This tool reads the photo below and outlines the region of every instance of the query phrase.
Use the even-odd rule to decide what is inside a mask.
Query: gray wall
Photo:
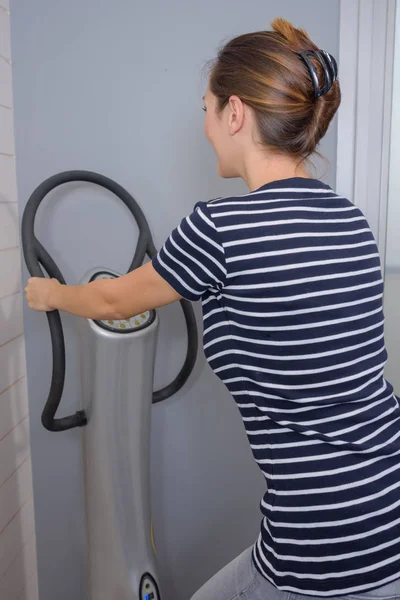
[[[235,34],[267,27],[274,16],[283,16],[306,28],[318,44],[338,55],[339,0],[282,0],[278,3],[254,0],[245,7],[243,0],[180,0],[136,2],[124,0],[71,0],[67,2],[18,0],[12,6],[12,30],[18,183],[21,210],[34,187],[47,177],[63,169],[82,168],[96,170],[116,179],[135,195],[147,215],[158,247],[196,201],[246,190],[238,181],[225,182],[217,178],[213,153],[203,136],[202,96],[205,85],[200,72],[205,61],[213,57],[220,42]],[[202,352],[194,375],[181,393],[153,409],[152,465],[153,505],[157,547],[166,599],[186,600],[197,587],[256,538],[260,518],[258,504],[265,483],[252,460],[235,404],[205,364]],[[82,600],[84,546],[79,431],[51,435],[40,427],[40,414],[49,387],[51,358],[46,318],[25,309],[25,316],[33,466],[41,600]],[[103,192],[81,185],[50,196],[38,219],[37,233],[70,283],[77,281],[87,269],[99,264],[122,272],[128,267],[136,238],[136,230],[124,208]],[[156,370],[156,386],[166,384],[179,367],[184,354],[185,334],[178,306],[161,310],[162,326]],[[75,318],[64,317],[68,357],[66,387],[61,414],[73,413],[80,399],[76,353]],[[336,131],[334,126],[320,149],[332,165],[325,178],[334,182],[336,158]]]

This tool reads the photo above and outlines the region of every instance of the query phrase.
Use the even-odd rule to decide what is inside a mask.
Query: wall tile
[[[6,296],[14,294],[20,291],[21,265],[20,251],[19,248],[14,248],[0,251],[0,299]],[[0,391],[2,389],[0,385]]]
[[[1,458],[0,465],[0,486],[14,473],[16,469],[20,467],[23,462],[29,455],[29,422],[27,417],[22,422],[9,432],[0,442],[0,454]]]
[[[32,496],[32,476],[30,459],[27,459],[6,481],[0,488],[0,536],[19,510]]]
[[[0,203],[7,202],[17,202],[16,170],[14,157],[6,156],[0,154]]]
[[[8,59],[12,58],[11,57],[10,32],[10,17],[7,11],[0,10],[0,55],[4,56]],[[4,0],[1,0],[1,4],[3,5]]]
[[[0,300],[0,321],[1,325],[0,330],[0,346],[22,334],[23,330],[22,301],[22,296],[20,292],[9,296],[7,296]]]
[[[0,250],[9,248],[13,248],[19,245],[19,234],[18,211],[18,207],[17,203],[9,203],[0,203]]]
[[[27,584],[20,594],[18,596],[17,600],[39,600],[38,579],[37,570],[35,570],[32,576],[28,580]]]
[[[13,154],[15,153],[14,139],[13,126],[13,111],[6,108],[0,106],[0,153]],[[1,19],[1,11],[0,13],[0,21]],[[1,38],[1,31],[0,33],[0,40]]]
[[[4,530],[0,536],[0,579],[15,559],[23,546],[25,545],[34,531],[34,511],[33,498],[31,498],[14,517]]]
[[[4,391],[24,376],[26,371],[25,356],[25,345],[23,336],[21,336],[0,347],[0,392]]]
[[[28,414],[28,396],[27,391],[26,378],[24,377],[0,395],[0,439],[1,439],[24,419]]]
[[[13,102],[12,97],[12,69],[11,65],[4,60],[0,59],[0,104],[8,106],[12,106]]]
[[[0,580],[0,598],[10,600],[17,599],[25,587],[26,583],[34,574],[37,569],[36,562],[36,554],[35,539],[34,535],[31,535],[28,542],[23,547],[14,561]]]

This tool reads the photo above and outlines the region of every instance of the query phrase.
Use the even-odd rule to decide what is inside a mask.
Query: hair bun
[[[317,50],[317,46],[312,42],[305,30],[296,28],[287,20],[283,18],[276,18],[272,21],[271,26],[272,30],[283,37],[290,49],[295,52],[299,52],[307,50]]]

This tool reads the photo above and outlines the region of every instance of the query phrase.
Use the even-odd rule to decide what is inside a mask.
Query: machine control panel
[[[130,333],[136,330],[143,329],[152,323],[155,318],[155,311],[151,310],[152,311],[146,311],[137,315],[124,319],[118,320],[114,319],[100,320],[95,320],[96,324],[103,328],[113,332],[122,333]],[[91,281],[106,279],[113,279],[117,277],[115,274],[105,271],[100,271],[92,276],[90,280]]]
[[[161,600],[159,595],[157,586],[153,578],[149,574],[145,574],[142,578],[140,589],[140,600]]]

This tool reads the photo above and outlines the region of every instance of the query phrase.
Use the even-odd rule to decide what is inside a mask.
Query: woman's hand
[[[36,311],[51,311],[55,309],[51,304],[51,299],[54,293],[61,285],[58,280],[54,279],[40,278],[34,277],[29,279],[25,290],[26,294],[26,298],[29,308]]]

